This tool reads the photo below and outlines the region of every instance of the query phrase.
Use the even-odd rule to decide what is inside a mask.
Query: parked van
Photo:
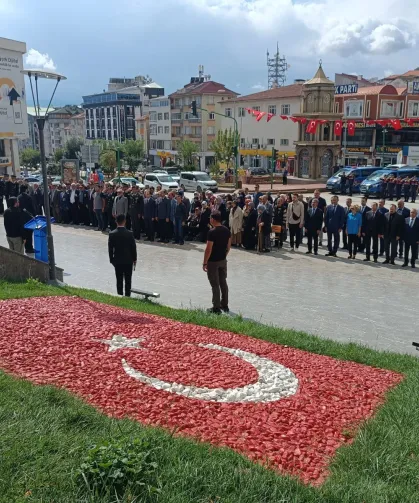
[[[326,189],[332,192],[333,194],[340,193],[340,188],[341,176],[344,172],[347,177],[351,173],[354,177],[354,182],[352,192],[355,193],[360,192],[360,187],[362,182],[368,177],[380,168],[374,166],[352,167],[347,166],[341,169],[330,178],[327,181],[326,185]]]
[[[414,176],[419,177],[419,167],[409,167],[411,168],[391,169],[382,169],[375,172],[362,182],[361,187],[361,193],[367,196],[378,197],[381,192],[381,184],[380,180],[382,176],[393,175],[399,178],[412,177]]]
[[[211,178],[207,173],[199,171],[194,171],[192,172],[181,172],[179,184],[182,189],[186,191],[200,192],[208,190],[215,192],[219,189],[216,181]]]

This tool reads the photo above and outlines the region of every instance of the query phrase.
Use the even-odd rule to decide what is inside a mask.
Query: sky
[[[277,42],[290,67],[287,76],[287,83],[291,84],[296,78],[309,79],[315,74],[320,58],[326,75],[333,79],[335,73],[354,73],[369,77],[381,77],[419,67],[419,25],[413,22],[419,18],[419,2],[415,0],[353,0],[347,1],[325,0],[157,0],[60,0],[0,0],[0,16],[3,21],[1,36],[27,42],[26,67],[42,67],[62,73],[68,79],[60,84],[53,105],[80,104],[83,96],[100,92],[105,89],[110,77],[130,77],[148,74],[169,93],[181,87],[198,74],[198,65],[204,65],[205,71],[214,80],[243,95],[260,91],[267,87],[266,51],[275,54]],[[43,83],[41,98],[44,103],[49,98],[51,90],[49,83]]]

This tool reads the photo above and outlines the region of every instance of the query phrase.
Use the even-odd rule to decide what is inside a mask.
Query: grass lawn
[[[371,421],[364,424],[352,444],[339,449],[331,465],[331,475],[321,487],[314,488],[256,465],[231,450],[218,448],[173,435],[162,429],[147,427],[133,421],[111,419],[63,390],[45,386],[35,386],[28,382],[0,372],[0,503],[42,502],[47,503],[116,502],[219,503],[419,503],[419,359],[409,356],[374,351],[355,344],[342,344],[290,330],[284,330],[236,318],[210,316],[202,312],[173,309],[132,299],[118,298],[92,291],[71,288],[57,289],[30,281],[25,284],[0,283],[0,299],[54,295],[76,295],[99,302],[238,333],[332,357],[396,371],[405,374],[402,383],[389,393],[385,404]],[[155,449],[154,458],[161,491],[157,496],[132,497],[132,491],[126,491],[122,496],[90,490],[78,475],[78,470],[92,445],[107,442],[114,444],[140,438]]]

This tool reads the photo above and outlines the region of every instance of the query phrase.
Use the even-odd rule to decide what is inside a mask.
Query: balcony
[[[181,123],[184,121],[181,119],[171,119],[171,122],[174,123]]]
[[[196,123],[201,122],[201,118],[192,117],[188,119],[184,119],[191,123]]]

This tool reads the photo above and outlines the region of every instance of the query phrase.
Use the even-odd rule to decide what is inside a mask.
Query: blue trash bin
[[[36,216],[36,217],[27,222],[24,226],[27,229],[34,231],[34,237],[35,259],[48,263],[48,252],[47,233],[46,229],[47,225],[45,216]],[[51,218],[51,223],[55,222],[55,218]]]

